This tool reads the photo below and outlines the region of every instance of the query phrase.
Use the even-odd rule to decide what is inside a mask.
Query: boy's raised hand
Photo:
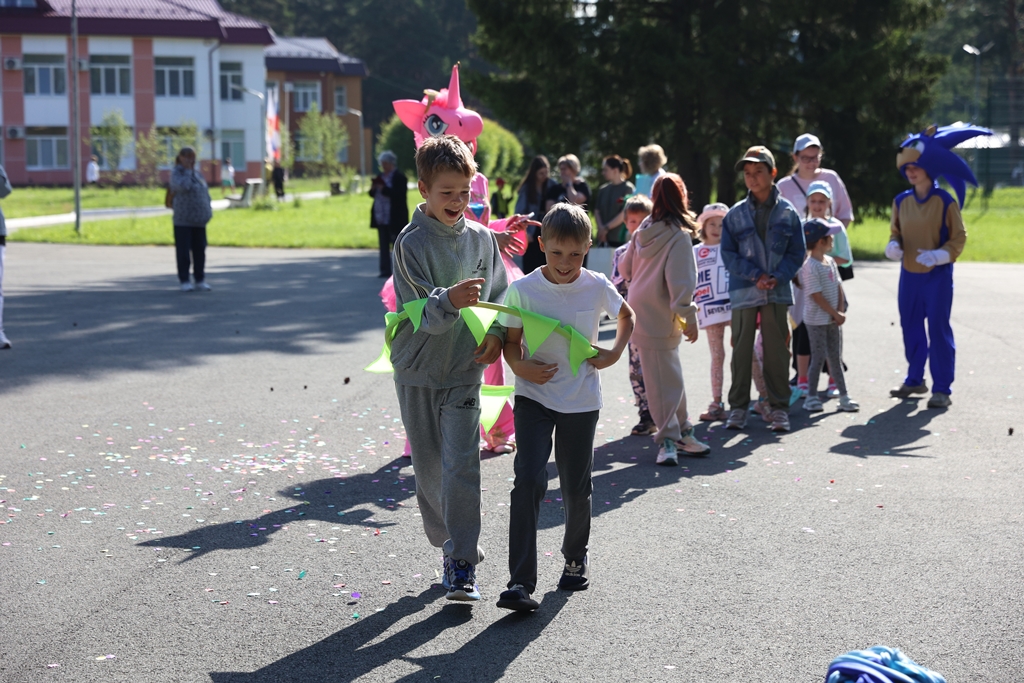
[[[603,369],[615,364],[619,359],[622,353],[616,353],[611,350],[601,348],[595,346],[594,349],[598,351],[598,355],[587,359],[587,362],[598,369]]]
[[[548,382],[554,375],[558,371],[558,367],[556,363],[546,364],[537,360],[522,360],[510,366],[516,376],[535,384],[542,385]]]
[[[497,336],[488,334],[474,352],[475,362],[482,364],[489,365],[495,362],[501,354],[503,347],[503,343]]]
[[[448,289],[448,295],[449,301],[455,308],[460,309],[476,305],[479,301],[479,298],[482,287],[486,280],[482,278],[472,278],[459,282]]]

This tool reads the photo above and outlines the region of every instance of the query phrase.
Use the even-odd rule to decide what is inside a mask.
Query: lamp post
[[[266,105],[265,94],[256,90],[236,85],[232,85],[232,89],[250,94],[259,98],[261,107],[261,123],[260,164],[261,191],[266,192],[265,174],[266,164],[264,163],[266,151]]]
[[[75,233],[81,235],[81,126],[79,110],[79,92],[78,47],[79,43],[78,39],[77,0],[72,0],[71,7],[71,32],[73,57],[69,62],[71,69],[72,112],[74,136],[74,145],[72,149],[75,225]]]
[[[988,51],[994,46],[994,42],[990,42],[980,49],[969,44],[964,44],[962,49],[966,52],[976,57],[975,92],[975,109],[974,122],[978,123],[980,116],[980,61],[983,54]]]
[[[364,140],[363,125],[363,116],[362,112],[346,106],[344,108],[347,113],[357,115],[359,122],[358,134],[359,140],[359,154],[360,158],[359,162],[360,174],[360,180],[359,187],[361,187],[366,174],[365,167]]]

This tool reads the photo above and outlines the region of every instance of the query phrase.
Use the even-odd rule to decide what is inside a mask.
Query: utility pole
[[[74,136],[74,145],[72,151],[72,155],[74,191],[75,233],[81,235],[81,129],[79,109],[78,31],[77,16],[77,5],[76,0],[72,0],[71,7],[71,27],[72,49],[73,54],[69,64],[72,71],[72,112]]]

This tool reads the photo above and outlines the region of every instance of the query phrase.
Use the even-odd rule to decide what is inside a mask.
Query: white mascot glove
[[[885,256],[892,261],[900,261],[903,257],[903,251],[898,242],[894,241],[890,241],[885,248]]]
[[[942,249],[930,250],[918,249],[918,255],[915,259],[917,263],[929,268],[950,263],[950,253],[946,250]]]

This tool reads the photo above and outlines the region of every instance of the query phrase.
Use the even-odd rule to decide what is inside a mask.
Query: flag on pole
[[[280,161],[281,157],[281,142],[279,126],[278,107],[278,92],[276,87],[267,90],[267,104],[266,113],[267,117],[266,128],[266,153],[268,158],[275,161]]]

